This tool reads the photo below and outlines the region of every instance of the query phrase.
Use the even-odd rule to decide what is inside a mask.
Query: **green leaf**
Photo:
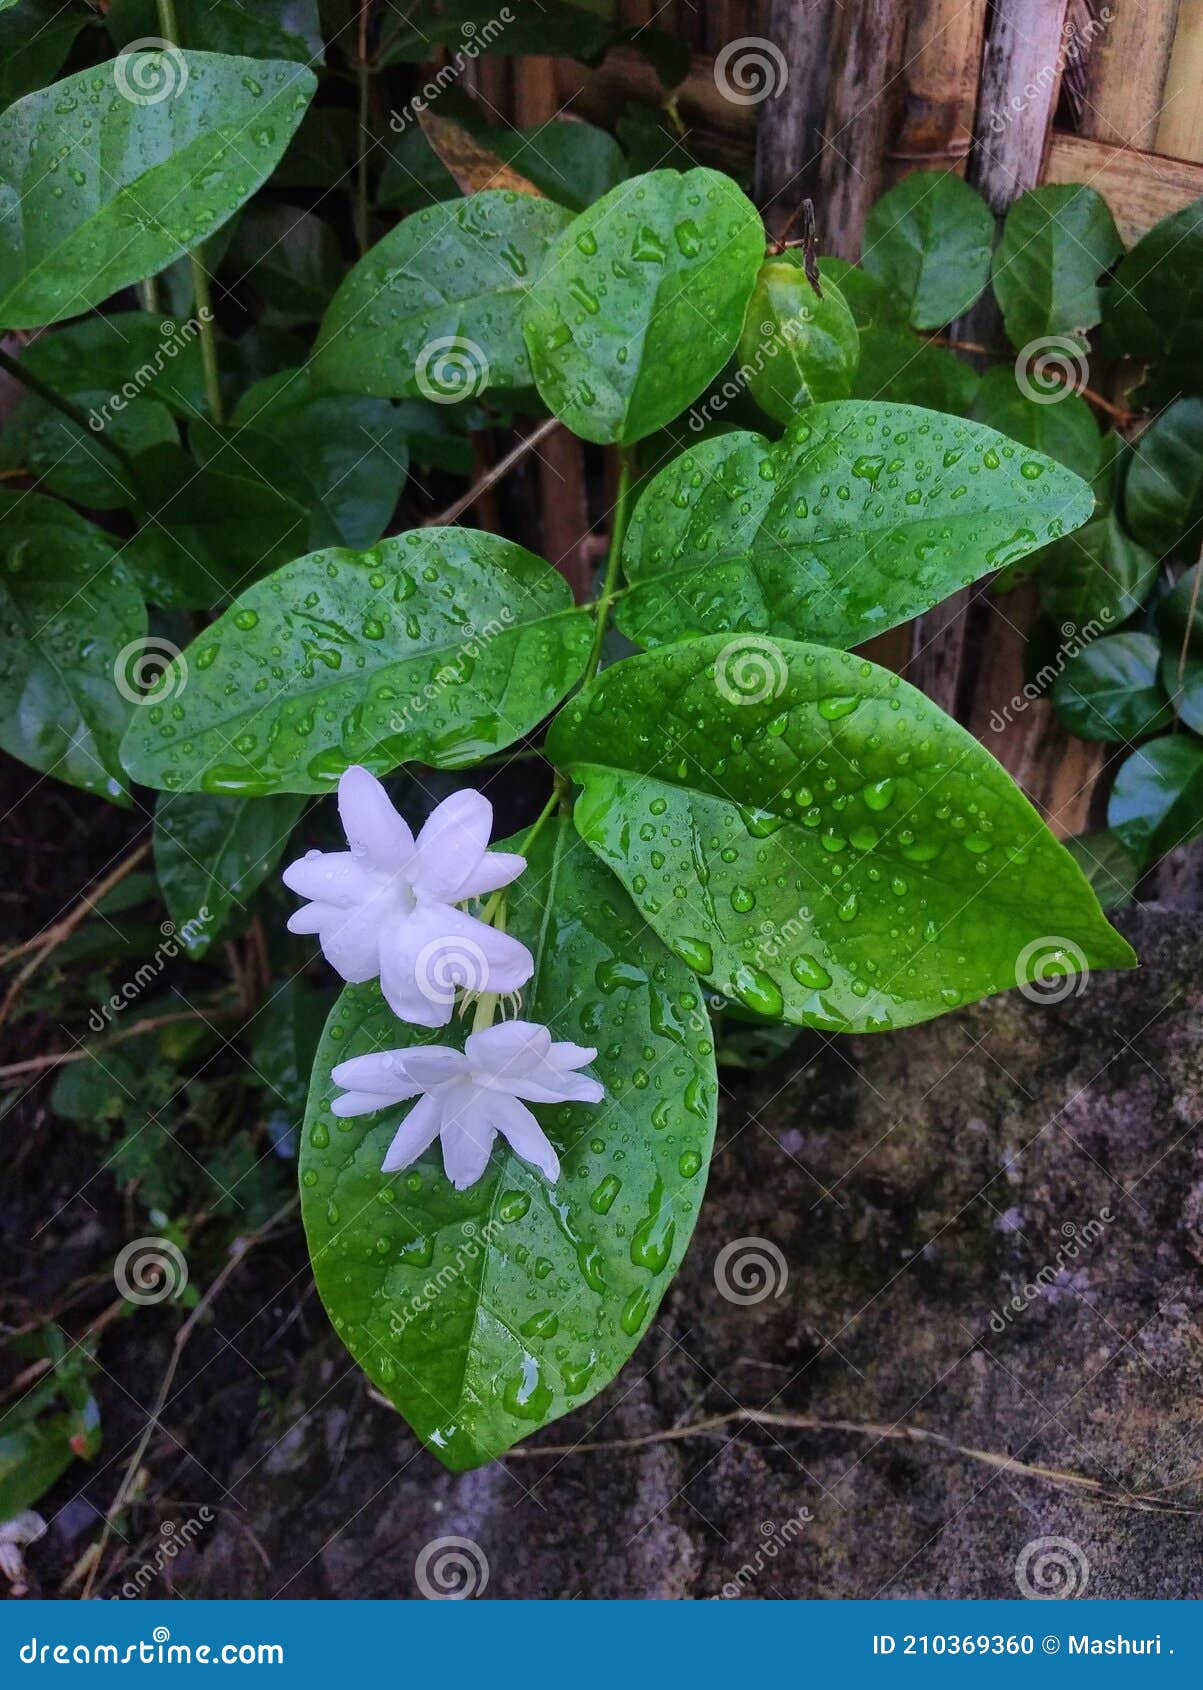
[[[1203,744],[1191,735],[1167,735],[1135,749],[1119,769],[1108,803],[1107,823],[1144,867],[1203,833]]]
[[[1159,646],[1153,635],[1136,632],[1126,632],[1094,640],[1068,663],[1056,682],[1052,696],[1056,714],[1063,724],[1080,738],[1091,741],[1114,742],[1135,741],[1165,729],[1174,717],[1158,675]]]
[[[0,110],[52,80],[64,62],[77,36],[89,21],[88,14],[80,8],[60,0],[16,0],[0,10]]]
[[[1203,398],[1185,398],[1170,405],[1142,436],[1127,473],[1125,488],[1125,513],[1127,525],[1136,539],[1159,553],[1179,551],[1194,554],[1198,551],[1200,525],[1203,521]]]
[[[906,326],[905,306],[899,299],[857,265],[835,256],[823,256],[818,261],[819,274],[824,287],[830,282],[839,289],[859,331],[884,325]],[[923,345],[909,336],[912,345]]]
[[[94,1359],[87,1345],[71,1343],[61,1329],[53,1325],[9,1342],[7,1362],[50,1362],[48,1370],[0,1411],[0,1522],[8,1521],[39,1500],[78,1455],[91,1459],[100,1449],[99,1411],[89,1384]]]
[[[426,63],[437,46],[463,50],[471,40],[474,55],[565,54],[591,61],[602,53],[615,28],[613,0],[540,0],[538,7],[513,10],[507,22],[493,0],[418,0],[386,25],[386,47],[380,63],[387,65],[399,62]]]
[[[1198,283],[1203,270],[1203,197],[1156,224],[1123,259],[1103,297],[1104,350],[1112,357],[1127,355],[1150,366],[1150,384],[1154,398],[1160,402],[1184,392],[1203,393],[1203,291]]]
[[[260,798],[218,797],[207,794],[161,793],[155,808],[154,856],[157,875],[178,942],[194,960],[204,955],[213,941],[245,914],[248,900],[277,865],[305,801],[290,795]]]
[[[63,497],[99,510],[133,506],[139,498],[120,460],[96,438],[101,433],[124,448],[131,457],[163,443],[177,443],[177,429],[169,410],[152,400],[137,398],[106,420],[104,408],[111,395],[107,389],[66,392],[64,396],[99,425],[95,432],[78,424],[37,395],[26,395],[9,415],[0,438],[0,470],[23,468]]]
[[[993,285],[1011,343],[1019,349],[1050,337],[1083,334],[1099,322],[1102,308],[1098,280],[1124,250],[1107,204],[1094,189],[1079,185],[1048,185],[1027,192],[1011,205],[993,262]]]
[[[899,299],[913,328],[936,329],[967,311],[986,286],[994,237],[994,218],[981,196],[959,178],[946,172],[927,171],[910,173],[872,206],[865,223],[862,267]]]
[[[29,372],[60,392],[73,392],[85,375],[90,388],[105,391],[108,403],[104,413],[116,416],[136,399],[151,399],[190,421],[205,405],[199,322],[193,319],[182,324],[162,315],[129,311],[90,317],[29,342],[21,351],[21,363]]]
[[[315,988],[297,975],[275,990],[254,1016],[251,1062],[255,1074],[275,1095],[269,1102],[283,1117],[279,1125],[295,1132],[304,1118],[313,1063],[325,1024],[333,1004],[334,992],[327,987]]]
[[[1019,389],[1011,366],[999,366],[986,370],[971,409],[972,417],[1027,447],[1051,457],[1085,479],[1093,480],[1102,463],[1102,437],[1088,402],[1069,389],[1060,390],[1055,400],[1040,401],[1028,397]]]
[[[1108,512],[1051,545],[1040,554],[1036,579],[1042,609],[1054,622],[1071,624],[1080,629],[1095,619],[1104,626],[1117,627],[1145,602],[1159,571],[1157,557],[1128,536],[1114,512]]]
[[[237,795],[327,791],[353,762],[381,774],[408,760],[460,768],[512,743],[536,725],[580,678],[591,644],[592,616],[573,606],[567,582],[542,560],[498,536],[457,528],[430,528],[391,538],[364,554],[334,549],[302,557],[251,588],[182,654],[187,679],[168,713],[142,712],[122,748],[127,767],[138,781],[166,790],[201,790]]]
[[[793,420],[797,411],[813,403],[848,397],[851,392],[859,356],[859,337],[854,319],[837,285],[827,281],[820,300],[805,277],[801,260],[791,251],[763,263],[746,314],[737,353],[741,366],[749,371],[748,385],[753,398],[766,414],[785,424]]]
[[[239,220],[227,254],[224,272],[252,290],[265,308],[265,320],[286,325],[316,322],[322,318],[342,277],[344,266],[340,242],[331,226],[316,215],[276,202],[259,201],[249,207]]]
[[[443,1174],[437,1146],[404,1175],[383,1176],[380,1166],[401,1110],[339,1121],[329,1114],[334,1063],[368,1052],[423,1043],[460,1044],[470,1022],[427,1035],[396,1022],[373,983],[344,991],[316,1058],[300,1161],[303,1213],[319,1294],[347,1347],[441,1462],[457,1471],[481,1465],[540,1427],[592,1398],[621,1368],[646,1330],[687,1246],[702,1198],[714,1133],[717,1087],[710,1030],[695,980],[647,929],[616,882],[573,836],[568,822],[558,822],[539,836],[527,872],[507,894],[507,929],[531,947],[536,973],[523,995],[522,1015],[549,1025],[553,1038],[587,1042],[599,1051],[589,1070],[607,1087],[600,1105],[534,1106],[562,1159],[562,1177],[551,1188],[500,1142],[481,1181],[457,1194]]]
[[[632,444],[674,419],[703,391],[734,350],[764,252],[764,232],[757,212],[731,179],[710,169],[656,170],[621,184],[577,218],[555,243],[526,300],[523,323],[534,379],[545,402],[578,436],[594,442]]]
[[[106,535],[66,507],[40,495],[0,492],[0,746],[29,766],[121,804],[129,804],[128,785],[117,753],[121,737],[135,709],[129,673],[146,642],[146,610],[131,576]]]
[[[700,633],[750,630],[806,636],[838,646],[856,644],[926,609],[958,588],[1037,549],[1087,519],[1094,501],[1079,478],[979,425],[909,407],[847,401],[813,407],[776,443],[742,431],[705,441],[673,462],[650,483],[636,508],[626,540],[624,562],[632,588],[619,604],[618,624],[637,644],[656,645]]]
[[[906,327],[886,323],[860,329],[860,358],[852,395],[858,399],[922,405],[928,409],[961,414],[969,412],[981,380],[969,364],[948,350],[920,339]]]
[[[1160,673],[1163,686],[1171,698],[1174,711],[1191,729],[1203,734],[1203,608],[1200,591],[1203,567],[1197,566],[1182,577],[1162,601],[1157,610],[1157,628],[1163,642]]]
[[[547,754],[583,787],[573,812],[579,833],[627,886],[640,912],[665,942],[721,992],[760,1014],[830,1030],[877,1030],[911,1024],[1037,976],[1132,963],[1130,947],[1108,927],[1080,873],[1002,768],[964,730],[896,676],[848,654],[808,645],[718,635],[627,660],[602,673],[552,724]]]
[[[1104,910],[1123,908],[1133,900],[1139,876],[1139,865],[1134,856],[1112,831],[1106,829],[1065,840],[1066,848],[1074,858]]]
[[[311,513],[307,539],[309,549],[342,544],[359,551],[377,542],[394,514],[409,464],[405,425],[396,407],[384,399],[325,392],[316,386],[308,369],[284,370],[252,387],[237,404],[228,429],[193,427],[190,438],[201,461],[214,468],[257,480],[284,493]]]
[[[384,397],[424,397],[446,404],[477,396],[488,387],[527,387],[533,379],[520,328],[521,304],[557,236],[572,221],[569,212],[549,201],[501,190],[491,190],[414,213],[386,235],[345,277],[322,324],[313,360],[315,375],[327,386]]]
[[[238,592],[245,585],[305,548],[309,521],[305,509],[272,486],[244,475],[234,476],[193,462],[179,447],[159,446],[141,455],[136,463],[146,522],[122,552],[152,603],[167,608],[208,608]]]
[[[175,50],[133,54],[78,73],[21,100],[0,116],[0,328],[34,327],[80,314],[119,289],[160,270],[227,220],[272,172],[313,93],[315,77],[296,64]],[[49,170],[45,161],[52,155],[63,160],[61,169]],[[144,102],[122,95],[123,86]]]
[[[305,64],[322,63],[323,48],[317,0],[173,0],[180,44],[188,48],[201,46],[215,53],[293,60]],[[154,0],[112,0],[106,20],[111,35],[118,46],[160,34],[157,9]]]

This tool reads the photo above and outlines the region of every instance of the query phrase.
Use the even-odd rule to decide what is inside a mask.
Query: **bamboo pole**
[[[1203,162],[1203,0],[1181,0],[1162,96],[1162,104],[1154,144],[1156,152],[1182,159]]]
[[[910,8],[902,71],[905,95],[901,125],[887,160],[887,173],[891,184],[913,169],[945,169],[963,176],[971,146],[988,4],[988,0],[916,0]]]

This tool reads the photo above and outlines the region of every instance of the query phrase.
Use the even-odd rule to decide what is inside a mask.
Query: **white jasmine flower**
[[[496,1134],[501,1133],[513,1151],[553,1183],[559,1176],[559,1158],[532,1112],[522,1103],[599,1102],[605,1094],[601,1083],[576,1071],[596,1057],[596,1050],[567,1042],[554,1042],[546,1025],[512,1020],[468,1035],[463,1052],[439,1045],[360,1056],[338,1064],[331,1073],[335,1083],[348,1089],[331,1106],[335,1116],[346,1117],[373,1112],[417,1096],[419,1100],[400,1124],[381,1167],[388,1174],[410,1165],[440,1136],[445,1173],[458,1191],[473,1185],[484,1173]]]
[[[529,981],[534,963],[526,946],[453,906],[508,886],[526,867],[523,856],[486,850],[492,825],[492,806],[482,793],[467,788],[454,794],[436,807],[416,838],[392,805],[380,782],[362,767],[352,766],[340,778],[337,803],[350,851],[330,853],[312,851],[283,870],[284,884],[310,902],[292,915],[287,924],[293,933],[316,933],[326,960],[350,984],[379,977],[384,996],[397,1017],[420,1026],[436,1028],[449,1022],[457,988],[506,995]]]

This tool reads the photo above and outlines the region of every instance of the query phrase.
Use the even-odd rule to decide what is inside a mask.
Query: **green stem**
[[[358,146],[355,211],[355,230],[358,249],[361,257],[367,252],[370,242],[369,194],[370,107],[372,66],[368,59],[367,50],[368,17],[370,0],[361,0],[359,15],[359,33],[356,72],[358,91]]]
[[[207,406],[212,423],[220,426],[224,421],[209,275],[204,263],[204,245],[191,249],[188,254],[199,326],[204,384]],[[179,47],[179,30],[173,0],[155,0],[162,39],[174,46]]]
[[[614,511],[611,537],[601,591],[596,602],[596,626],[593,645],[581,684],[587,684],[598,671],[610,610],[616,594],[621,555],[630,513],[630,493],[631,475],[629,462],[624,455],[621,465]]]
[[[87,438],[93,439],[119,461],[126,472],[132,476],[134,470],[133,459],[119,442],[109,437],[106,431],[93,429],[86,413],[31,372],[21,363],[0,349],[0,368],[76,424]]]

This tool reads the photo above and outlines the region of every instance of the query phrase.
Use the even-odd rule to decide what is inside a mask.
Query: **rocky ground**
[[[755,1076],[728,1071],[710,1194],[685,1268],[635,1357],[608,1392],[504,1461],[462,1477],[446,1474],[367,1388],[312,1310],[284,1403],[259,1414],[225,1477],[221,1511],[174,1567],[172,1585],[188,1597],[413,1597],[423,1547],[448,1535],[469,1540],[467,1576],[496,1598],[1011,1597],[1026,1585],[1089,1598],[1203,1596],[1203,1175],[1196,1124],[1203,1113],[1203,918],[1151,906],[1120,919],[1145,963],[1137,974],[1097,977],[1059,1005],[1037,1007],[1015,994],[898,1036],[806,1043]],[[785,1263],[760,1301],[732,1303],[715,1288],[716,1256],[739,1239],[767,1240]],[[768,1411],[771,1423],[741,1421],[742,1408]]]

